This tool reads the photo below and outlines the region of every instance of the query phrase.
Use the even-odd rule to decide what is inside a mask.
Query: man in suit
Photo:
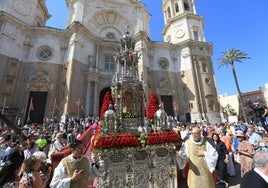
[[[243,177],[241,183],[241,188],[250,188],[254,187],[259,188],[267,188],[268,186],[268,151],[258,151],[254,156],[254,164],[255,168],[247,172]]]

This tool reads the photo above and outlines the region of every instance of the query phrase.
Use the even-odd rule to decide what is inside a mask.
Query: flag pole
[[[4,112],[6,104],[6,99],[7,101],[6,95],[4,98],[2,111],[2,115],[4,115]]]
[[[32,102],[32,96],[31,98],[28,111],[27,123],[28,123],[30,119],[30,115]]]
[[[77,117],[79,120],[79,114],[80,116],[79,112],[80,104],[80,97],[79,99],[77,107],[78,105],[78,117]]]
[[[54,116],[56,105],[56,99],[55,97],[54,101],[52,114],[52,118],[54,118]]]

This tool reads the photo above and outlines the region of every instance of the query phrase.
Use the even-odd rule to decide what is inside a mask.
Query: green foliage
[[[217,63],[219,67],[226,65],[225,66],[231,65],[233,66],[235,62],[242,62],[242,59],[249,59],[251,58],[247,54],[242,51],[241,50],[232,48],[233,49],[229,49],[226,51],[222,52],[222,57],[218,59]]]
[[[143,148],[144,147],[146,146],[146,142],[148,135],[146,133],[141,133],[139,138],[138,139],[140,142]]]
[[[222,109],[223,114],[225,118],[229,116],[236,116],[237,115],[237,111],[236,113],[235,108],[234,110],[230,104],[229,104],[224,107]]]
[[[244,120],[244,121],[248,121],[247,120],[243,104],[242,103],[242,98],[240,89],[238,81],[234,64],[236,62],[242,62],[242,59],[249,59],[251,58],[247,54],[242,51],[241,50],[232,48],[233,49],[229,49],[221,54],[223,54],[223,56],[219,59],[218,59],[217,63],[219,68],[224,65],[226,66],[230,65],[231,67],[234,78],[234,79],[239,97],[241,107]]]

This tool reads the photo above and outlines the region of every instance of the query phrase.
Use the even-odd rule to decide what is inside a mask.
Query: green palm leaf
[[[247,121],[246,115],[244,109],[243,103],[241,95],[241,92],[239,87],[238,80],[236,74],[235,65],[234,67],[235,62],[242,62],[243,59],[250,59],[250,57],[244,52],[238,49],[232,48],[233,49],[229,49],[226,51],[222,52],[222,57],[217,60],[218,69],[219,68],[223,66],[227,66],[230,65],[232,69],[232,71],[234,78],[237,90],[238,91],[241,108],[243,115],[244,121]]]

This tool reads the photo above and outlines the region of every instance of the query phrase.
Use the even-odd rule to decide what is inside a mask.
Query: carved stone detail
[[[160,81],[158,85],[159,90],[161,95],[171,95],[173,94],[171,89],[169,89],[174,87],[172,85],[170,81],[171,80],[165,79],[161,81]]]
[[[133,148],[135,147],[127,148],[106,150],[101,152],[97,153],[105,162],[106,169],[109,169],[106,177],[98,177],[98,183],[97,188],[105,188],[103,187],[116,188],[121,187],[138,188],[142,187],[147,188],[152,187],[156,188],[171,187],[177,187],[177,172],[176,161],[173,146],[163,145],[156,145],[154,146],[146,146],[146,148]],[[111,156],[115,156],[113,155],[124,156],[124,157],[120,162],[111,160]]]
[[[16,11],[17,12],[21,15],[25,16],[29,15],[30,12],[28,6],[23,2],[19,1],[15,1],[14,3],[14,7]]]
[[[47,75],[48,74],[44,71],[40,70],[38,72],[37,70],[35,74],[31,79],[30,77],[29,84],[29,89],[32,91],[49,91],[50,86],[51,82]]]

